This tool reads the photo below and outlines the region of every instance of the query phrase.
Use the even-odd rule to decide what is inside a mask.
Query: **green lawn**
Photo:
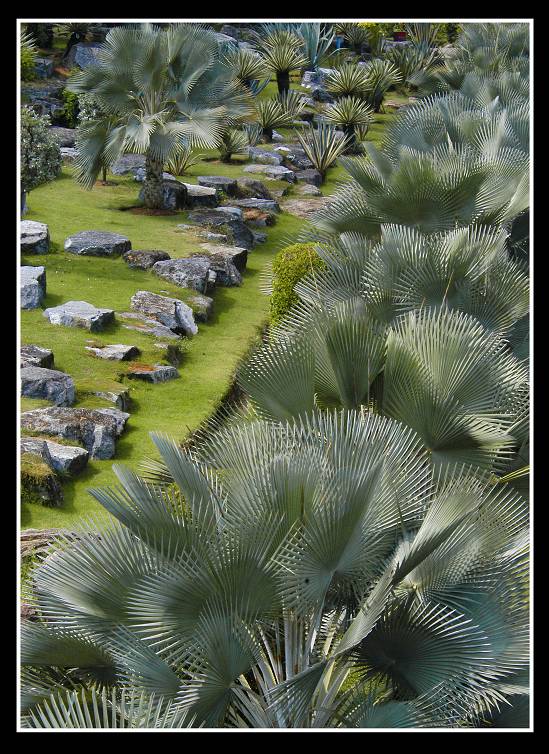
[[[77,384],[77,406],[112,406],[93,394],[94,390],[105,389],[120,381],[129,386],[132,404],[126,430],[118,442],[115,460],[136,469],[144,458],[156,453],[148,433],[159,430],[181,441],[212,413],[231,387],[237,365],[255,342],[267,319],[269,300],[260,291],[260,273],[285,241],[294,240],[303,224],[301,219],[282,212],[276,225],[267,229],[268,241],[255,247],[249,256],[242,287],[216,289],[214,314],[209,323],[199,325],[199,334],[193,339],[184,341],[184,356],[178,379],[157,386],[123,379],[128,363],[110,362],[95,358],[84,349],[88,338],[105,343],[133,343],[142,350],[140,361],[151,363],[160,361],[163,352],[153,346],[155,339],[123,328],[119,320],[104,332],[95,335],[83,330],[51,325],[39,310],[21,312],[21,341],[51,348],[55,356],[55,367],[71,375]],[[117,185],[95,187],[92,191],[85,191],[74,182],[70,168],[65,168],[58,179],[35,190],[29,195],[26,219],[47,222],[55,253],[23,257],[22,264],[45,265],[48,294],[43,304],[44,308],[70,300],[82,300],[120,312],[130,310],[130,298],[136,291],[144,289],[185,299],[189,292],[176,287],[148,272],[129,269],[121,258],[79,257],[63,252],[63,244],[66,236],[85,229],[107,230],[127,235],[134,249],[159,249],[167,251],[174,257],[183,257],[198,249],[200,240],[188,231],[180,232],[176,226],[186,220],[186,213],[169,216],[143,216],[122,210],[136,204],[139,186],[131,178],[110,176]],[[112,461],[93,460],[81,475],[64,483],[64,501],[61,508],[51,509],[35,505],[22,505],[22,528],[75,527],[83,517],[93,514],[107,515],[87,492],[88,487],[113,485]],[[183,180],[194,183],[201,174],[245,175],[242,161],[228,165],[209,159],[194,166]],[[331,171],[322,193],[331,193],[346,174],[338,166]],[[379,115],[371,131],[371,141],[377,141],[390,115]],[[22,409],[47,405],[42,401],[24,399]],[[215,152],[204,155],[211,159]],[[274,182],[266,185],[287,185]]]

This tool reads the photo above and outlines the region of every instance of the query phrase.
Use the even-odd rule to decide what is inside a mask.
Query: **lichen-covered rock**
[[[22,309],[34,309],[40,307],[46,292],[46,275],[44,266],[22,266],[20,269],[20,304]]]
[[[219,205],[218,194],[215,188],[201,185],[183,183],[187,191],[187,206],[192,207],[205,207],[214,208]]]
[[[72,163],[76,159],[78,155],[78,151],[76,148],[66,147],[61,147],[60,149],[61,155],[63,162],[68,163]]]
[[[322,193],[318,187],[312,184],[304,183],[297,189],[298,193],[305,196],[322,196]]]
[[[95,356],[102,359],[119,361],[126,360],[130,360],[139,356],[140,350],[135,346],[120,344],[110,344],[101,347],[85,346],[86,350],[91,352]]]
[[[243,221],[235,216],[231,216],[230,207],[221,207],[214,209],[200,209],[189,212],[189,219],[192,223],[212,229],[217,232],[222,232],[230,237],[234,244],[241,247],[249,249],[253,248],[254,240],[252,231],[247,227]]]
[[[280,212],[280,207],[276,201],[262,198],[247,198],[245,199],[240,199],[234,200],[234,205],[242,209],[257,209],[266,212]]]
[[[223,192],[225,194],[229,196],[237,196],[237,181],[236,179],[223,176],[198,176],[197,180],[199,185],[204,187],[213,188],[219,193]]]
[[[273,196],[263,182],[250,178],[241,178],[237,180],[237,183],[236,195],[240,198],[260,198],[269,200],[273,200]]]
[[[35,345],[22,345],[20,349],[20,368],[23,369],[31,366],[42,367],[48,369],[52,369],[54,365],[54,356],[52,351]]]
[[[179,372],[174,366],[160,365],[148,365],[143,364],[132,366],[127,373],[127,377],[131,379],[137,379],[155,384],[164,382],[179,377]]]
[[[111,168],[111,172],[115,175],[120,175],[133,174],[134,176],[139,169],[145,169],[145,156],[137,154],[124,154],[117,159]]]
[[[48,400],[59,406],[71,406],[75,399],[75,387],[73,379],[68,375],[60,371],[33,366],[29,366],[21,370],[20,374],[21,378],[21,393],[23,396]]]
[[[215,253],[209,253],[210,270],[215,273],[215,284],[228,287],[241,285],[242,281],[242,277],[239,271],[233,262],[233,250],[225,252],[218,246]]]
[[[314,169],[307,169],[296,172],[297,180],[318,187],[322,186],[322,176],[320,172]]]
[[[181,339],[181,335],[174,332],[167,327],[156,320],[145,316],[137,312],[123,312],[118,315],[121,321],[122,326],[126,329],[153,336],[175,340]]]
[[[276,180],[283,180],[291,183],[295,183],[297,179],[296,178],[295,172],[281,165],[268,165],[254,164],[252,165],[247,165],[243,168],[244,172],[251,173],[260,173],[264,174],[269,178]]]
[[[121,254],[131,249],[131,243],[128,238],[119,234],[110,232],[102,231],[88,230],[80,232],[68,237],[65,241],[64,246],[65,251],[78,255],[93,256],[113,256]]]
[[[87,329],[93,332],[101,331],[107,325],[114,321],[114,311],[109,309],[102,308],[98,308],[87,302],[83,301],[69,301],[58,306],[49,308],[44,311],[43,315],[48,318],[51,324],[72,327],[77,327]]]
[[[44,254],[49,252],[50,246],[50,242],[49,229],[47,224],[35,221],[25,220],[20,222],[20,248],[22,254]]]
[[[274,151],[270,151],[256,147],[248,147],[248,155],[251,162],[270,165],[282,165],[282,156]]]
[[[187,302],[192,309],[195,321],[200,322],[207,322],[209,319],[213,311],[214,302],[212,298],[202,294],[196,293],[188,298]]]
[[[92,409],[86,408],[71,408],[54,407],[37,409],[23,413],[21,417],[22,428],[50,436],[55,436],[78,441],[88,450],[90,457],[103,460],[112,458],[115,453],[115,447],[116,441],[123,431],[129,414],[113,408]]]
[[[66,445],[37,437],[23,436],[20,441],[20,453],[32,453],[40,457],[50,468],[59,473],[65,475],[75,475],[81,472],[88,463],[89,455],[88,451],[80,446]]]
[[[163,209],[172,210],[184,209],[187,205],[187,189],[185,184],[175,179],[171,180],[163,180],[162,185],[163,196],[162,207]],[[145,191],[143,187],[139,194],[140,201],[144,201],[145,195]]]
[[[218,244],[206,243],[201,243],[200,245],[211,258],[217,257],[222,257],[230,261],[241,272],[245,271],[248,255],[248,250],[244,248],[235,246],[230,246]]]
[[[197,333],[198,329],[194,320],[192,309],[183,302],[177,299],[164,296],[147,291],[139,291],[131,298],[131,308],[143,314],[167,327],[175,333],[191,336]]]
[[[55,137],[58,142],[60,147],[70,148],[75,146],[76,133],[76,129],[70,128],[66,128],[57,126],[53,126],[48,129]]]
[[[131,250],[123,253],[123,258],[130,268],[149,270],[156,262],[171,259],[170,254],[164,251],[156,250]]]
[[[102,46],[92,42],[79,42],[71,48],[65,61],[65,65],[69,68],[75,66],[82,68],[86,68],[98,64],[98,57]]]
[[[44,462],[40,456],[26,452],[21,457],[20,471],[21,475],[21,502],[39,504],[49,507],[59,507],[63,500],[63,492],[59,481],[54,471]]]
[[[177,286],[194,289],[200,292],[204,291],[208,283],[208,274],[211,268],[210,260],[204,256],[194,256],[189,258],[179,259],[173,259],[156,263],[152,268],[154,273],[160,277],[169,281]]]

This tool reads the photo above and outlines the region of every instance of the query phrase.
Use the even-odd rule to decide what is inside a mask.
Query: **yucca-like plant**
[[[170,160],[166,163],[166,167],[169,172],[176,176],[181,176],[186,175],[191,167],[199,162],[204,156],[203,154],[196,153],[189,144],[184,144]]]
[[[502,149],[494,156],[480,155],[469,147],[439,146],[429,152],[421,154],[406,148],[400,148],[397,156],[391,157],[379,150],[372,143],[365,143],[367,157],[341,158],[341,164],[353,177],[337,191],[330,203],[312,216],[311,223],[321,233],[335,234],[353,231],[374,238],[379,236],[381,223],[394,223],[414,227],[424,233],[440,232],[473,224],[507,225],[529,206],[529,177],[528,158],[516,150]],[[311,231],[302,233],[303,240],[310,240]]]
[[[329,26],[324,28],[320,23],[306,22],[299,24],[298,33],[302,40],[304,57],[306,58],[305,70],[315,71],[330,55],[329,50],[334,40],[334,30]]]
[[[223,134],[220,149],[220,158],[222,162],[230,162],[231,158],[233,154],[246,154],[249,144],[246,132],[235,128],[230,128]]]
[[[369,62],[365,68],[365,73],[367,84],[365,92],[365,99],[377,114],[382,109],[383,101],[386,94],[390,87],[402,81],[402,77],[397,67],[389,60],[374,59]]]
[[[402,82],[408,83],[411,78],[419,73],[424,76],[426,72],[440,64],[435,50],[431,49],[426,46],[398,46],[387,50],[384,57],[391,62],[397,69],[400,75]]]
[[[525,366],[509,352],[507,343],[495,334],[487,332],[475,318],[457,311],[427,309],[409,311],[387,329],[374,318],[360,295],[346,300],[319,301],[316,306],[296,307],[279,326],[274,337],[259,349],[238,372],[238,383],[249,397],[254,410],[263,418],[285,419],[321,408],[343,407],[357,409],[364,406],[397,419],[411,427],[418,433],[436,466],[445,466],[459,461],[498,472],[505,468],[521,443],[509,432],[522,410],[527,374]]]
[[[325,89],[337,98],[344,97],[364,97],[370,89],[370,83],[366,71],[366,66],[360,66],[348,63],[344,63],[338,67],[331,70],[325,77]]]
[[[188,453],[163,436],[153,437],[162,458],[143,477],[115,464],[120,486],[91,492],[113,518],[98,531],[83,531],[77,545],[60,536],[53,553],[32,571],[35,607],[46,622],[24,624],[20,659],[33,681],[23,683],[25,724],[86,728],[107,724],[112,710],[112,728],[131,722],[156,728],[174,721],[209,728],[405,728],[497,725],[498,712],[513,698],[519,726],[527,726],[521,694],[527,693],[528,611],[526,606],[527,504],[512,489],[478,477],[477,470],[454,469],[452,475],[434,474],[416,435],[393,420],[351,412],[317,413],[291,423],[256,422],[222,429]],[[146,701],[155,699],[151,713]]]
[[[360,136],[365,137],[373,117],[373,111],[371,107],[359,98],[355,97],[342,97],[334,103],[327,105],[324,113],[326,120],[343,129],[348,141],[348,146],[347,151],[352,152],[357,151],[357,130],[360,129]],[[365,140],[361,137],[360,141]]]
[[[145,24],[136,28],[120,27],[111,29],[99,53],[97,63],[76,74],[70,79],[69,88],[76,93],[90,93],[99,103],[106,117],[83,124],[79,129],[78,157],[75,161],[77,180],[91,189],[102,164],[109,164],[124,151],[146,154],[146,173],[144,185],[144,200],[147,207],[158,208],[163,204],[162,175],[164,165],[186,145],[209,148],[218,146],[223,130],[250,112],[249,97],[235,79],[233,71],[222,63],[215,36],[197,24],[171,25],[163,30]]]
[[[32,80],[35,76],[35,62],[38,50],[35,40],[32,34],[25,29],[22,29],[20,36],[20,70],[21,80],[25,81]]]
[[[305,108],[302,95],[298,92],[294,90],[289,90],[283,94],[270,99],[258,100],[255,103],[255,119],[261,127],[264,136],[268,141],[272,140],[273,130],[277,128],[293,126],[293,121],[299,118]]]
[[[320,173],[324,182],[327,171],[337,160],[339,156],[343,154],[349,145],[348,138],[339,132],[332,126],[321,123],[315,129],[311,124],[304,134],[302,134],[296,131],[296,135],[304,151],[313,164],[314,168]]]
[[[233,69],[235,76],[241,85],[245,86],[251,91],[253,90],[254,82],[261,80],[269,81],[269,70],[266,66],[261,56],[254,50],[249,49],[233,48],[226,53],[223,59],[225,64],[229,67]],[[257,92],[253,91],[254,95]]]
[[[298,35],[286,30],[280,30],[257,38],[256,48],[260,55],[267,69],[273,72],[276,76],[279,95],[283,95],[290,89],[290,72],[307,64],[307,60],[302,50],[302,41]]]
[[[349,45],[356,53],[361,53],[363,45],[369,44],[370,36],[369,29],[359,23],[351,22],[342,22],[334,24],[334,29],[336,33],[342,35]]]
[[[421,47],[434,47],[436,44],[437,36],[441,25],[433,23],[410,23],[405,25],[405,29],[407,36],[414,46]]]
[[[243,123],[242,127],[246,134],[249,146],[255,146],[260,143],[263,135],[263,131],[262,127],[259,123],[253,122],[251,123]]]

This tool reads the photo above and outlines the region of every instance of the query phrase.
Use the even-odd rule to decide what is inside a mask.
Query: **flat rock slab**
[[[133,172],[135,181],[142,183],[145,181],[146,175],[146,171],[144,167],[138,167]],[[167,172],[163,172],[162,177],[164,181],[177,181],[177,179],[171,174]]]
[[[212,187],[208,187],[201,185],[183,183],[187,190],[187,204],[191,207],[207,207],[216,208],[219,202],[217,190]]]
[[[213,299],[203,294],[196,293],[188,298],[187,302],[192,309],[195,321],[200,322],[207,322],[209,319],[213,311],[214,301]]]
[[[60,371],[34,366],[30,366],[21,370],[21,394],[27,397],[38,398],[51,401],[59,406],[69,406],[75,401],[75,388],[73,379],[68,375]]]
[[[117,315],[120,317],[122,326],[126,329],[138,332],[147,335],[175,340],[181,339],[181,336],[160,323],[156,320],[149,318],[142,314],[135,312],[124,312]]]
[[[206,251],[208,255],[214,257],[218,256],[223,257],[231,261],[240,272],[242,272],[246,269],[248,254],[248,250],[244,248],[235,246],[230,246],[218,244],[206,243],[201,243],[200,247]]]
[[[60,147],[75,147],[76,129],[60,127],[58,126],[53,126],[48,129],[55,137],[58,142]]]
[[[224,176],[198,176],[197,180],[199,185],[202,186],[215,189],[217,193],[223,192],[229,196],[237,196],[237,180],[235,179]]]
[[[114,233],[102,231],[89,230],[80,232],[67,238],[64,244],[65,251],[79,255],[92,256],[115,256],[123,253],[131,249],[131,243],[129,239],[121,235]]]
[[[297,180],[318,187],[322,186],[322,176],[318,170],[312,169],[307,169],[305,170],[301,170],[296,173]]]
[[[209,279],[208,274],[211,268],[210,260],[204,256],[194,256],[187,258],[158,262],[152,268],[154,273],[160,277],[169,281],[178,286],[193,289],[203,293],[208,283]]]
[[[242,209],[236,206],[229,205],[218,206],[217,211],[224,214],[230,220],[243,220],[243,214]]]
[[[246,165],[243,169],[243,171],[248,173],[265,174],[268,178],[276,180],[283,180],[292,183],[296,182],[296,177],[295,172],[280,165],[263,165]]]
[[[102,308],[98,308],[87,302],[83,301],[69,301],[58,306],[46,309],[42,314],[48,318],[51,324],[66,326],[83,328],[93,332],[101,331],[106,326],[114,321],[114,311],[109,309]]]
[[[48,253],[50,248],[50,242],[49,229],[47,224],[35,221],[27,220],[23,220],[20,224],[20,248],[22,254],[41,254]]]
[[[115,407],[126,412],[130,404],[130,399],[129,388],[120,385],[120,388],[105,390],[94,390],[93,394],[98,397],[103,399],[115,405]]]
[[[46,292],[46,275],[44,266],[22,266],[20,269],[20,304],[22,309],[34,309],[40,307]]]
[[[68,147],[61,147],[60,149],[62,160],[67,163],[72,163],[76,159],[78,155],[78,151],[76,148]]]
[[[305,196],[322,196],[322,193],[318,187],[314,185],[308,183],[304,183],[297,189],[298,193]]]
[[[257,209],[266,212],[280,212],[279,204],[276,201],[262,198],[248,198],[242,199],[234,200],[234,205],[242,209]]]
[[[192,309],[180,300],[146,291],[138,291],[131,299],[131,305],[132,309],[158,322],[176,333],[191,336],[195,335],[198,331],[193,315]],[[166,264],[164,261],[157,264]]]
[[[111,168],[111,172],[115,175],[135,174],[136,171],[140,169],[145,169],[145,156],[136,154],[125,154],[117,159]]]
[[[164,365],[137,365],[129,369],[126,376],[131,379],[137,379],[155,384],[164,382],[179,377],[179,373],[176,367]]]
[[[86,350],[94,354],[96,357],[108,360],[115,360],[117,361],[130,360],[140,355],[140,350],[135,346],[130,346],[122,344],[113,344],[100,347],[85,346]]]
[[[28,452],[39,455],[46,464],[55,471],[64,474],[74,475],[82,471],[87,464],[89,459],[89,454],[87,450],[78,446],[70,446],[39,438],[28,437],[22,436],[20,442],[20,453]]]
[[[287,212],[301,218],[307,219],[321,208],[328,201],[328,197],[308,198],[298,198],[285,200],[282,204],[282,209]]]
[[[282,156],[274,151],[270,151],[258,148],[259,147],[248,147],[248,155],[251,162],[270,165],[281,165],[282,161]]]
[[[171,259],[170,254],[164,251],[156,250],[131,250],[123,253],[123,258],[129,267],[137,269],[150,269],[156,262]]]
[[[54,365],[54,355],[52,351],[35,345],[22,345],[20,351],[20,368],[22,369],[33,366],[46,368],[47,369],[52,369]]]
[[[121,434],[130,415],[117,409],[111,408],[98,409],[53,407],[32,410],[22,414],[21,419],[22,428],[44,434],[78,441],[88,450],[90,457],[105,460],[114,457],[116,440]]]

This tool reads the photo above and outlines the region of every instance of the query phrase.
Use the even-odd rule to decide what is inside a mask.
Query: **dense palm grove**
[[[439,55],[430,25],[409,27],[413,45],[386,53],[371,33],[373,58],[364,65],[341,63],[326,85],[336,96],[324,124],[300,139],[323,169],[338,159],[352,177],[302,231],[323,264],[312,266],[295,287],[298,300],[238,371],[243,399],[184,448],[158,430],[153,439],[161,460],[144,460],[141,476],[117,464],[118,487],[90,491],[113,518],[109,525],[89,524],[77,541],[63,536],[33,572],[30,594],[41,620],[22,624],[22,725],[34,728],[526,728],[529,723],[528,525],[529,103],[528,24],[465,24],[449,57]],[[270,24],[258,31],[257,53],[219,53],[209,32],[197,27],[115,29],[108,35],[103,61],[74,78],[75,91],[93,93],[105,111],[81,129],[79,179],[90,184],[124,147],[147,155],[146,204],[156,206],[164,165],[191,147],[224,144],[230,156],[233,142],[253,132],[266,138],[298,110],[288,73],[298,67],[313,71],[339,31],[352,49],[359,24],[329,30],[313,24]],[[382,148],[361,147],[360,130],[390,87],[402,80],[416,87],[417,101],[403,109],[389,129]],[[252,89],[274,73],[280,93],[273,101],[254,102]]]

